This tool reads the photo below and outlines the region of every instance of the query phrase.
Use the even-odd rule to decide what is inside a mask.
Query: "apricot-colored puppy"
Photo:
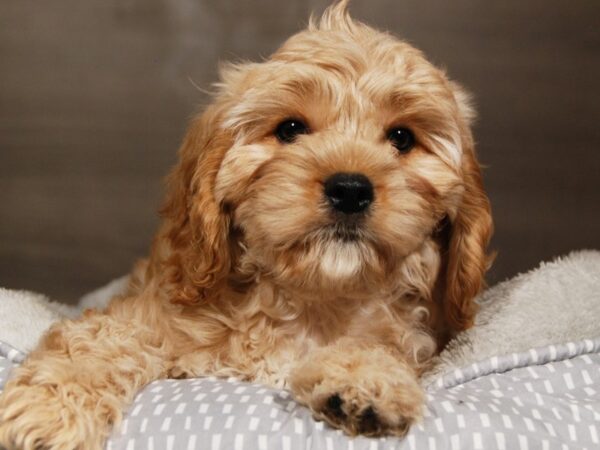
[[[191,125],[180,152],[179,163],[172,173],[163,222],[148,259],[136,266],[127,295],[114,299],[105,312],[87,312],[83,318],[55,324],[8,384],[0,400],[0,443],[9,449],[98,450],[136,392],[153,380],[169,377],[233,376],[291,389],[297,400],[311,408],[315,416],[350,433],[403,435],[420,414],[424,400],[418,378],[432,357],[452,334],[471,325],[476,308],[473,301],[489,262],[485,250],[492,228],[488,199],[484,193],[469,126],[472,113],[465,93],[410,45],[349,18],[344,0],[327,10],[321,20],[289,39],[267,62],[226,66],[213,104]]]

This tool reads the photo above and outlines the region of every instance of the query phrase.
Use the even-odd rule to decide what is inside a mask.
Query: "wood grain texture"
[[[193,84],[206,88],[215,80],[219,60],[256,59],[273,51],[287,36],[303,27],[311,10],[321,11],[328,2],[257,0],[252,1],[138,0],[56,0],[48,2],[0,0],[0,286],[38,290],[69,302],[82,293],[126,272],[137,257],[144,255],[158,221],[156,213],[162,194],[162,179],[173,161],[188,118],[208,100]],[[356,17],[408,39],[474,93],[480,117],[475,130],[481,160],[486,164],[485,181],[493,204],[497,230],[493,245],[500,253],[489,278],[492,283],[534,266],[538,262],[573,249],[600,246],[600,4],[596,0],[554,1],[401,0],[354,1],[350,9]]]

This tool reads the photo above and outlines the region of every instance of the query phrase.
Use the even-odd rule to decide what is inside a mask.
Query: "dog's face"
[[[460,113],[450,86],[441,73],[409,47],[387,36],[365,29],[357,36],[342,32],[308,30],[291,38],[268,62],[247,68],[230,89],[239,92],[238,102],[226,114],[222,126],[234,134],[234,145],[227,151],[216,178],[216,199],[232,206],[234,226],[242,228],[249,259],[284,282],[321,290],[327,286],[356,289],[393,274],[398,264],[422,245],[445,215],[454,215],[461,191],[461,168]]]
[[[188,239],[203,244],[201,262],[189,254],[187,258],[210,275],[202,275],[209,286],[230,272],[255,273],[270,276],[282,285],[309,290],[366,294],[377,286],[390,288],[409,272],[425,271],[428,278],[445,277],[446,292],[453,283],[467,283],[467,296],[473,296],[485,269],[485,248],[491,228],[487,199],[483,193],[469,130],[470,109],[461,90],[411,46],[349,19],[342,5],[328,9],[321,22],[290,38],[267,62],[226,67],[217,101],[192,128],[181,153],[182,162],[174,177],[178,182],[166,213],[176,225],[170,231],[174,247]],[[442,223],[454,224],[448,242],[436,237]],[[457,267],[451,267],[464,249],[468,255]],[[453,294],[463,301],[465,285]],[[404,267],[412,255],[413,268]]]

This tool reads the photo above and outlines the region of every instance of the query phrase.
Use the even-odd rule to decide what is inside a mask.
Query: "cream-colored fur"
[[[433,361],[432,367],[424,375],[422,382],[427,385],[438,377],[486,358],[524,351],[551,343],[558,344],[600,336],[600,302],[597,297],[600,290],[600,251],[586,250],[572,252],[553,261],[543,263],[538,267],[486,290],[478,298],[481,308],[473,327],[457,335]],[[122,293],[127,277],[122,277],[83,297],[75,309],[60,305],[59,312],[55,308],[58,304],[50,302],[45,296],[31,292],[0,289],[0,340],[26,353],[35,346],[44,332],[56,321],[79,313],[82,307],[103,308],[111,298]]]
[[[472,325],[476,309],[474,301],[489,263],[486,247],[492,230],[489,202],[484,192],[469,127],[470,109],[463,92],[412,46],[351,19],[342,0],[286,43],[265,62],[226,66],[213,103],[190,126],[171,178],[161,226],[148,258],[137,265],[126,293],[112,300],[105,311],[89,311],[84,317],[55,324],[9,382],[0,398],[0,443],[10,449],[97,450],[139,388],[158,378],[213,374],[230,375],[280,386],[289,385],[297,398],[321,417],[349,433],[402,435],[420,415],[423,399],[417,378],[453,334]],[[326,198],[325,181],[340,173],[358,173],[370,181],[374,196],[364,214],[340,217]],[[277,136],[277,128],[289,118],[305,124],[305,132],[288,141]],[[400,127],[415,138],[408,149],[398,149],[389,134]],[[380,373],[383,364],[391,371],[388,375]]]

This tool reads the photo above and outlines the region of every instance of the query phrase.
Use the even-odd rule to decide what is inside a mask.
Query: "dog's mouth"
[[[351,242],[358,241],[362,239],[364,234],[360,225],[361,224],[356,223],[340,222],[336,222],[332,224],[325,227],[323,231],[328,239],[330,240],[346,242]]]

